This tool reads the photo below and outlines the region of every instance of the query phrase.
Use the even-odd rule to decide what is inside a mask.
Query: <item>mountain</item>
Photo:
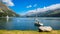
[[[48,14],[47,17],[60,17],[60,9],[55,9],[57,10],[51,11],[52,12]]]
[[[60,17],[60,9],[56,9],[54,10],[50,10],[43,12],[39,12],[34,14],[34,12],[25,14],[24,16],[27,17],[36,17],[37,14],[37,17]]]
[[[60,17],[60,3],[58,4],[54,4],[43,8],[39,8],[32,10],[27,11],[27,13],[23,16],[28,17],[37,17],[35,16],[40,17]]]
[[[14,12],[8,7],[4,4],[5,3],[0,2],[0,17],[6,17],[7,15],[11,17],[18,17],[19,15]]]

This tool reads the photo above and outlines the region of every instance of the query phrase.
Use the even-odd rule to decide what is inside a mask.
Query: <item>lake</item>
[[[0,29],[13,30],[37,30],[38,28],[34,25],[35,19],[36,18],[25,18],[15,17],[11,17],[8,19],[4,18],[0,18]],[[39,21],[45,25],[43,26],[50,26],[55,30],[60,30],[60,18],[54,17],[38,17]]]

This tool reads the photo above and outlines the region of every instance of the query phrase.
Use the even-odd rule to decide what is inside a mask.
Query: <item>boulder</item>
[[[48,26],[40,26],[39,29],[39,31],[52,31],[52,27]]]

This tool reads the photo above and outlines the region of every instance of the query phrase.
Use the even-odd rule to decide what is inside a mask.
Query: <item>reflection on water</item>
[[[7,18],[1,18],[0,16],[0,29],[5,29],[5,26],[7,22],[8,24],[9,21],[10,23],[11,19],[8,20],[8,23],[7,21]]]
[[[16,18],[9,18],[8,22],[7,23],[6,18],[0,18],[0,29],[4,29],[11,30],[37,30],[37,28],[38,27],[34,26],[34,22],[35,22],[34,18],[18,18],[14,17]],[[44,24],[44,26],[50,26],[54,29],[60,29],[60,18],[46,18],[48,17],[43,18],[39,17],[41,18],[38,18],[40,22]]]

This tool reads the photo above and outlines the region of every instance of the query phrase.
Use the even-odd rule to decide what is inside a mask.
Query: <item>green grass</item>
[[[41,32],[30,30],[23,31],[19,30],[0,30],[0,34],[60,34],[60,30],[54,30],[50,32]]]

